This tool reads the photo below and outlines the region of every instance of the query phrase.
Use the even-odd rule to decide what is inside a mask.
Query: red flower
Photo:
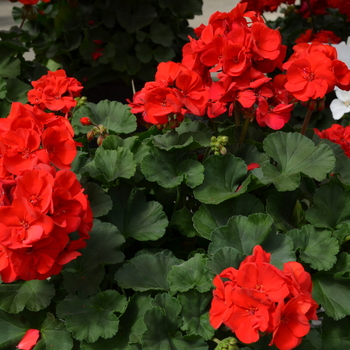
[[[22,350],[31,350],[36,344],[39,338],[40,334],[39,330],[35,329],[29,329],[24,335],[22,339],[18,345],[16,347],[17,349]]]

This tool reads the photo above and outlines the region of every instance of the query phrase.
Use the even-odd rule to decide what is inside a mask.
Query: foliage
[[[19,82],[20,66],[27,64],[15,52],[26,49],[11,32],[2,34],[2,45],[16,49],[0,60],[0,96],[7,107],[3,108],[0,131],[1,168],[0,265],[0,349],[18,349],[109,350],[301,349],[322,350],[344,348],[349,344],[350,292],[350,250],[349,243],[350,163],[347,153],[346,117],[328,131],[323,130],[335,122],[324,103],[336,84],[350,89],[350,72],[332,56],[335,50],[320,44],[306,45],[302,64],[318,72],[310,57],[314,48],[328,65],[319,87],[313,87],[314,76],[308,70],[302,90],[294,86],[299,57],[281,59],[282,38],[260,20],[250,24],[244,18],[246,7],[239,6],[228,14],[216,13],[206,31],[202,28],[196,31],[198,38],[185,47],[183,63],[160,63],[154,80],[136,95],[130,106],[108,100],[92,103],[78,96],[82,86],[62,70],[51,71],[33,80],[32,88]],[[38,35],[30,44],[43,55],[49,55],[53,32],[37,32],[37,27],[48,25],[54,14],[56,29],[65,39],[67,54],[81,38],[74,35],[70,14],[72,1],[68,2],[63,13],[57,11],[55,2],[38,5],[47,17],[47,24],[40,13],[25,25],[21,35]],[[151,25],[151,40],[160,46],[160,26],[147,23],[147,11],[136,10],[138,21],[117,13],[132,3],[125,3],[108,17],[112,2],[98,0],[93,16],[103,16],[103,26],[123,22],[125,36],[136,32],[140,40],[145,27]],[[231,55],[245,35],[251,39],[262,34],[261,39],[272,38],[263,50],[254,40],[247,40],[240,57],[244,57],[238,73]],[[16,209],[36,216],[31,228],[12,219]],[[229,30],[240,30],[237,37],[222,31],[215,44],[210,25],[220,31],[231,20],[235,23]],[[40,207],[23,188],[44,183],[36,200],[47,198]],[[60,252],[39,246],[48,237],[61,242]],[[218,84],[212,81],[208,73],[219,65]],[[52,48],[51,58],[64,51],[64,42]],[[280,72],[285,73],[283,84],[270,79]],[[161,0],[163,9],[179,4]],[[224,58],[218,58],[215,51],[221,44]],[[178,5],[176,11],[187,17],[185,9]],[[85,1],[87,14],[91,15],[89,1]],[[225,35],[236,43],[223,43]],[[22,252],[23,259],[15,258],[18,251]],[[205,36],[208,45],[201,47]],[[293,320],[292,332],[287,326]],[[121,64],[111,58],[112,65]],[[34,260],[33,247],[38,249]]]

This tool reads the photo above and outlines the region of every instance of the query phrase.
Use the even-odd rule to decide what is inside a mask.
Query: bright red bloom
[[[310,276],[298,262],[285,263],[283,272],[270,264],[270,254],[265,252],[260,246],[255,246],[252,255],[245,258],[238,269],[228,268],[214,278],[214,284],[216,288],[213,292],[213,301],[209,312],[211,325],[216,328],[223,324],[231,329],[238,339],[246,344],[258,341],[262,332],[272,333],[273,337],[270,345],[275,344],[279,350],[289,350],[300,344],[301,338],[309,332],[310,328],[309,320],[317,319],[316,312],[317,304],[311,297],[312,284]]]
[[[347,156],[350,157],[350,126],[344,127],[338,124],[333,124],[330,128],[320,131],[314,128],[314,132],[321,138],[327,139],[335,143],[339,144],[344,151]]]
[[[39,330],[35,329],[31,329],[27,330],[19,344],[16,347],[17,349],[22,350],[31,350],[36,344],[39,338],[40,334]]]
[[[295,41],[298,45],[300,43],[317,42],[331,44],[337,44],[341,42],[341,38],[337,37],[332,31],[322,30],[316,33],[313,33],[312,29],[308,29],[305,33],[301,34]]]
[[[332,70],[332,61],[323,54],[314,52],[316,53],[310,53],[307,57],[293,61],[286,73],[287,81],[284,87],[299,100],[304,101],[311,99],[323,98],[327,93],[333,90],[336,83],[336,78]]]
[[[32,82],[33,89],[28,92],[28,99],[31,104],[36,105],[43,110],[46,108],[55,111],[61,111],[65,113],[69,112],[76,104],[74,97],[80,96],[80,92],[84,87],[74,78],[67,77],[64,70],[58,70],[54,72],[49,71],[47,75],[42,76],[39,80]]]
[[[305,336],[310,330],[310,324],[308,319],[305,315],[308,311],[311,305],[305,302],[300,298],[297,297],[290,300],[285,304],[282,302],[277,306],[275,316],[278,321],[277,326],[273,333],[273,337],[270,345],[274,344],[279,350],[291,350],[300,344],[303,336]]]

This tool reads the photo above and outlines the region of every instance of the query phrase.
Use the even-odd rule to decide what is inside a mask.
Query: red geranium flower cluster
[[[177,121],[182,120],[184,113],[191,113],[201,117],[206,113],[209,118],[215,118],[227,111],[232,115],[234,108],[243,113],[245,117],[253,117],[258,109],[259,113],[257,120],[261,126],[269,126],[274,129],[280,129],[289,120],[292,106],[289,96],[283,85],[267,77],[264,73],[272,72],[276,67],[281,67],[285,56],[286,48],[281,42],[281,36],[278,30],[273,30],[267,27],[262,18],[252,11],[246,12],[247,3],[237,5],[230,13],[215,12],[210,18],[207,26],[203,25],[195,29],[198,39],[190,38],[190,42],[184,46],[182,64],[170,62],[160,64],[156,76],[155,82],[147,83],[143,89],[134,96],[134,100],[130,104],[133,113],[142,113],[145,121],[154,124],[164,124],[176,117]],[[218,72],[219,81],[213,82],[210,73]]]
[[[69,170],[76,155],[76,144],[73,139],[74,133],[69,121],[62,116],[45,112],[36,106],[24,105],[16,101],[12,106],[9,117],[0,120],[0,264],[0,275],[3,282],[11,282],[19,279],[28,280],[37,279],[42,280],[60,272],[63,265],[81,255],[77,250],[85,247],[92,225],[92,214],[88,199],[74,173]],[[74,240],[68,235],[76,231],[79,236]]]
[[[341,38],[337,37],[332,31],[324,30],[320,30],[319,32],[315,33],[314,33],[312,29],[308,29],[295,40],[296,44],[302,43],[317,42],[331,44],[337,44],[341,42]]]
[[[320,131],[318,129],[314,129],[314,131],[320,138],[327,139],[335,143],[339,144],[344,151],[345,154],[349,157],[350,157],[350,126],[348,126],[344,127],[338,124],[333,124],[330,128]]]
[[[52,111],[61,111],[65,113],[69,112],[72,108],[76,106],[76,100],[73,98],[80,96],[80,93],[83,88],[80,82],[75,79],[76,78],[67,77],[65,71],[61,69],[54,72],[49,71],[47,75],[43,75],[39,80],[32,82],[33,89],[28,92],[28,101],[32,104],[43,110],[48,109]]]
[[[211,326],[218,329],[222,323],[232,330],[241,342],[250,343],[258,341],[260,336],[261,332],[272,333],[272,339],[270,345],[274,344],[279,350],[291,350],[300,344],[302,339],[310,330],[310,320],[317,320],[316,310],[318,306],[311,296],[312,286],[310,274],[306,272],[299,262],[285,262],[283,271],[270,264],[270,254],[265,252],[260,246],[256,246],[252,255],[247,257],[241,264],[238,270],[234,268],[228,268],[214,278],[214,284],[216,288],[213,292],[213,298],[211,308],[209,313]]]
[[[337,52],[335,48],[329,45],[325,45],[321,43],[315,42],[310,44],[306,43],[298,44],[293,47],[294,53],[283,66],[286,70],[286,77],[287,81],[284,86],[294,97],[301,101],[307,101],[311,99],[323,98],[328,93],[334,90],[335,85],[343,90],[350,90],[350,71],[345,63],[337,59]]]
[[[207,89],[203,84],[202,79],[199,75],[182,64],[171,62],[160,63],[158,67],[154,82],[148,82],[142,90],[135,94],[133,102],[130,104],[132,113],[142,113],[144,119],[147,123],[156,124],[165,124],[169,122],[176,126],[177,121],[182,121],[184,114],[191,113],[200,116],[204,115],[209,94]]]

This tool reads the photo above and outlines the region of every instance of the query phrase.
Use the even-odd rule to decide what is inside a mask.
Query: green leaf
[[[336,165],[333,171],[333,173],[337,174],[337,173],[341,176],[337,177],[341,180],[340,181],[347,185],[350,185],[350,158],[346,155],[344,153],[339,156],[338,156],[336,161]]]
[[[48,313],[46,318],[41,326],[40,331],[40,339],[35,346],[33,350],[47,350],[51,349],[70,350],[73,348],[73,340],[70,334],[66,329],[64,324],[56,319],[52,313]]]
[[[240,264],[243,260],[244,256],[237,250],[233,247],[226,246],[216,250],[211,259],[207,262],[207,266],[211,272],[216,275],[221,273],[225,269],[229,267],[233,267],[238,269]]]
[[[313,287],[313,297],[324,309],[327,315],[337,320],[339,320],[350,314],[349,294],[350,292],[350,280],[348,276],[350,268],[350,260],[347,253],[341,253],[335,266],[331,270],[326,272],[322,271],[312,275]]]
[[[350,346],[350,335],[349,331],[350,327],[350,319],[349,317],[342,319],[344,320],[336,321],[329,317],[325,317],[322,321],[322,339],[323,345],[321,349],[324,350],[331,350],[348,349]]]
[[[191,291],[177,295],[182,307],[180,316],[183,318],[183,324],[181,328],[184,332],[185,330],[188,335],[196,335],[201,336],[204,340],[208,340],[213,337],[215,332],[214,328],[210,325],[209,320],[208,310],[210,303],[212,299],[212,293],[200,293],[192,289]]]
[[[152,49],[150,45],[144,42],[140,42],[135,45],[135,50],[136,56],[139,60],[140,62],[145,63],[146,63],[150,62],[153,57],[153,53]]]
[[[90,234],[90,238],[87,243],[87,247],[83,249],[83,253],[81,257],[77,257],[84,267],[92,267],[101,264],[114,264],[122,262],[124,258],[124,254],[120,250],[120,246],[124,243],[125,239],[114,225],[106,222],[101,222],[98,220],[94,220],[94,224]]]
[[[11,313],[19,313],[25,308],[26,308],[32,311],[38,311],[47,307],[50,303],[55,294],[55,287],[47,281],[32,280],[20,283],[0,284],[0,308],[5,311]]]
[[[128,134],[134,132],[137,127],[135,115],[130,112],[130,107],[119,102],[114,101],[102,100],[98,104],[88,103],[76,111],[73,116],[72,124],[77,132],[86,133],[91,129],[91,126],[83,126],[80,122],[80,117],[89,117],[95,125],[102,125],[107,128],[109,132],[111,131],[117,134]]]
[[[180,126],[175,129],[178,134],[181,135],[185,134],[188,136],[186,137],[191,136],[195,142],[199,145],[203,147],[208,147],[210,144],[210,139],[212,135],[212,131],[211,130],[206,124],[201,121],[192,121],[191,119],[185,118],[183,122],[181,122]]]
[[[198,254],[198,252],[195,256],[184,262],[182,264],[173,266],[170,272],[169,272],[167,280],[168,280],[170,287],[170,291],[174,293],[179,292],[185,292],[191,289],[195,289],[201,293],[208,291],[212,288],[212,280],[214,276],[210,273],[206,266],[207,260],[203,254]]]
[[[233,198],[217,205],[210,205],[202,204],[197,212],[195,212],[193,216],[193,223],[196,230],[203,238],[210,239],[212,231],[221,226],[226,226],[229,219],[234,216],[239,215],[248,216],[251,214],[264,212],[264,207],[261,201],[254,196],[248,193],[244,193],[238,197]]]
[[[0,56],[0,77],[3,78],[13,78],[19,75],[20,73],[20,60],[16,58],[4,54]]]
[[[152,5],[148,4],[138,4],[138,6],[135,6],[134,10],[131,10],[131,4],[126,3],[121,0],[118,3],[118,9],[116,13],[117,20],[122,27],[129,33],[133,33],[152,23],[157,16],[157,11]]]
[[[0,99],[4,99],[6,95],[7,91],[7,85],[5,80],[1,78],[0,79]]]
[[[155,182],[155,181],[161,186],[167,188],[172,188],[179,185],[184,181],[189,187],[194,188],[203,182],[203,174],[204,168],[202,164],[195,160],[191,159],[187,159],[183,160],[183,153],[169,152],[163,151],[155,148],[150,151],[150,154],[145,157],[141,164],[142,171],[148,181]]]
[[[299,256],[301,260],[309,264],[313,268],[320,271],[323,270],[330,270],[337,260],[336,256],[339,251],[339,245],[337,239],[332,236],[332,231],[322,230],[324,231],[318,230],[312,225],[306,225],[300,230],[293,230],[288,232],[287,235],[292,238],[294,246],[294,250],[299,250]]]
[[[204,182],[194,190],[194,196],[203,203],[208,204],[218,204],[224,201],[237,196],[245,192],[250,181],[250,179],[247,175],[246,164],[242,159],[237,158],[230,154],[223,156],[211,156],[205,160],[204,164],[205,168],[204,173]]]
[[[30,329],[30,326],[23,323],[23,317],[18,316],[9,314],[1,310],[0,311],[0,327],[1,331],[0,336],[0,349],[14,349],[18,344],[28,329]]]
[[[83,298],[96,293],[99,291],[99,286],[105,276],[104,267],[100,264],[116,264],[122,262],[124,258],[124,254],[120,250],[120,246],[125,242],[124,238],[115,226],[109,223],[105,223],[95,220],[92,230],[90,233],[90,238],[87,243],[87,247],[82,250],[82,255],[65,266],[65,268],[62,272],[63,276],[63,283],[66,289],[72,294],[76,292]]]
[[[82,341],[80,345],[80,349],[83,350],[102,350],[100,349],[107,350],[142,350],[141,346],[138,344],[129,344],[127,337],[123,334],[118,334],[112,338],[106,339],[99,338],[96,342],[92,343],[87,343],[86,341]]]
[[[169,285],[167,280],[167,276],[173,265],[179,265],[182,261],[176,258],[173,253],[167,250],[164,250],[155,254],[146,252],[133,258],[127,263],[122,266],[115,274],[115,278],[119,285],[124,288],[131,288],[136,291],[159,290],[169,290]]]
[[[144,316],[144,320],[147,329],[142,336],[142,344],[144,350],[186,350],[190,349],[197,350],[204,350],[208,348],[201,337],[193,336],[186,336],[182,337],[178,330],[181,325],[181,320],[178,316],[181,310],[181,306],[177,299],[165,294],[156,296],[155,304],[161,306],[156,306],[147,311]]]
[[[151,39],[154,43],[164,45],[162,46],[168,47],[172,46],[174,39],[174,35],[170,27],[158,21],[153,21],[150,27],[150,31],[149,35]]]
[[[193,237],[196,236],[197,232],[193,226],[193,224],[192,220],[193,214],[185,207],[173,213],[171,220],[171,225],[176,227],[182,235],[189,237]]]
[[[310,207],[306,212],[306,218],[309,222],[317,227],[330,228],[334,229],[339,227],[345,223],[350,223],[350,192],[338,185],[333,183],[329,183],[324,185],[314,192],[314,206]]]
[[[172,48],[166,47],[159,45],[154,51],[154,57],[157,62],[165,62],[171,60],[175,57],[176,53],[175,52]]]
[[[133,155],[128,149],[121,147],[116,150],[105,150],[100,147],[96,151],[94,160],[83,167],[82,172],[88,171],[92,177],[101,178],[96,174],[100,174],[106,181],[111,182],[119,178],[125,178],[129,179],[135,174],[136,168],[136,164],[134,161]]]
[[[146,311],[152,307],[151,301],[153,301],[149,295],[135,294],[130,300],[127,308],[125,312],[120,319],[120,326],[123,330],[123,333],[128,335],[129,341],[132,343],[138,342],[139,344],[141,341],[141,337],[147,328],[143,320],[143,317]]]
[[[278,191],[291,191],[296,189],[300,183],[300,174],[302,173],[318,181],[322,181],[333,168],[335,164],[335,157],[330,147],[323,143],[319,143],[316,147],[313,142],[305,136],[298,133],[291,133],[277,132],[266,137],[263,144],[266,154],[272,158],[277,162],[277,168],[270,164],[265,164],[262,169],[266,177],[274,183]]]
[[[172,130],[164,134],[159,135],[155,135],[153,138],[153,144],[158,148],[168,151],[169,151],[186,148],[187,150],[191,144],[195,142],[194,141],[192,137],[189,133],[178,134],[175,130]]]
[[[99,217],[107,214],[112,208],[112,202],[111,198],[107,195],[103,188],[98,185],[98,184],[90,182],[84,184],[84,189],[85,189],[84,193],[88,195],[88,199],[93,213],[93,217]]]
[[[32,88],[27,84],[23,83],[23,82],[16,78],[11,78],[7,80],[7,90],[6,99],[10,102],[21,102],[24,104],[28,102],[27,95],[28,91]]]
[[[297,191],[278,192],[269,196],[267,199],[267,212],[274,220],[276,227],[285,232],[296,228],[296,224],[300,224],[300,220],[297,220],[296,213],[296,209],[298,204],[297,200],[300,193],[300,191],[296,190]]]
[[[85,265],[83,261],[76,259],[69,266],[69,267],[62,271],[63,277],[63,286],[69,293],[73,294],[77,292],[83,299],[94,294],[100,291],[99,286],[103,279],[105,275],[105,268],[101,265],[95,266],[91,266]]]
[[[211,255],[218,249],[226,246],[236,248],[241,254],[250,255],[255,245],[261,245],[265,240],[271,231],[272,229],[273,221],[271,217],[265,214],[256,213],[258,214],[253,214],[247,217],[241,216],[237,216],[230,218],[226,226],[220,227],[213,232],[211,238],[212,242],[209,246],[208,250]]]
[[[122,313],[125,311],[127,304],[127,299],[114,290],[106,290],[108,291],[101,292],[87,299],[83,299],[74,295],[69,295],[61,302],[57,305],[57,316],[65,320],[67,330],[70,331],[77,340],[86,340],[89,342],[94,342],[101,337],[105,339],[110,338],[118,332],[119,319],[115,314],[115,312]]]
[[[141,241],[156,240],[162,237],[168,224],[167,216],[163,211],[163,207],[158,202],[154,201],[147,202],[145,196],[141,191],[137,190],[128,191],[124,188],[119,187],[110,190],[113,202],[113,209],[110,215],[110,219],[119,229],[125,238],[133,238]]]

